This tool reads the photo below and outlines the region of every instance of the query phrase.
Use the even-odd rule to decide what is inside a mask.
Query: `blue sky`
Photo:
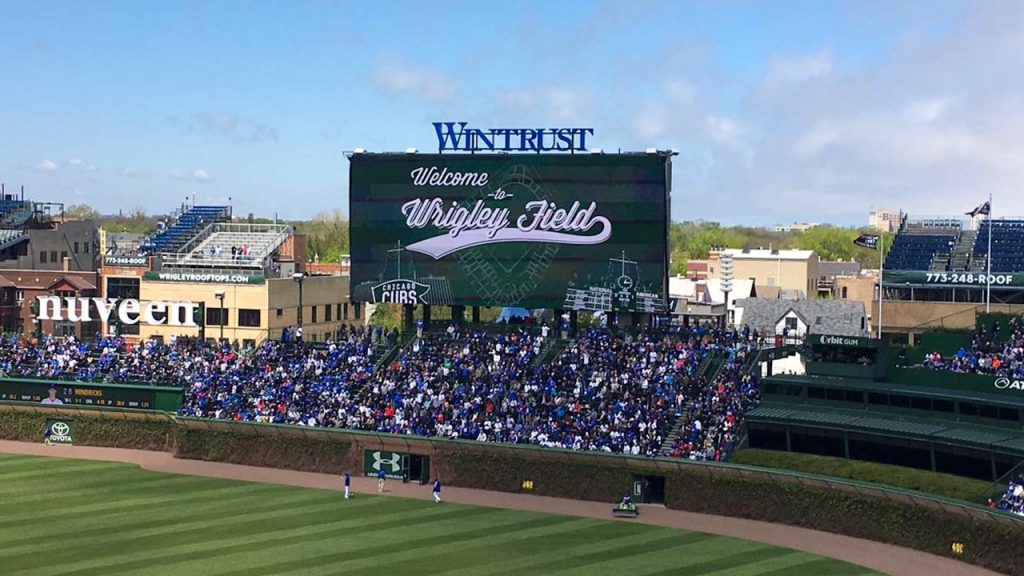
[[[1020,2],[596,2],[476,2],[10,2],[0,5],[0,134],[0,181],[39,200],[92,204],[104,212],[142,208],[152,213],[170,211],[195,190],[200,202],[232,202],[237,212],[296,219],[347,206],[347,151],[360,146],[375,151],[437,148],[430,122],[461,119],[478,126],[586,126],[595,128],[594,146],[635,151],[651,146],[680,150],[674,166],[673,217],[755,225],[808,221],[862,224],[871,207],[891,207],[922,214],[963,213],[992,192],[997,213],[1024,214],[1024,73],[1024,9]]]

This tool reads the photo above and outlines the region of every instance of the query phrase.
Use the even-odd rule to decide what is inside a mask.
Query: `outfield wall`
[[[0,404],[0,439],[40,441],[47,418],[74,419],[77,444],[169,451],[176,457],[339,474],[344,470],[363,471],[364,450],[377,450],[429,456],[432,475],[439,475],[447,485],[522,493],[524,480],[530,480],[534,494],[615,503],[639,475],[664,477],[667,508],[782,523],[879,541],[950,557],[953,543],[963,544],[963,560],[1004,573],[1024,575],[1024,522],[978,505],[885,486],[788,471],[725,464],[628,457],[609,454],[377,434],[354,431],[177,418],[170,414]]]

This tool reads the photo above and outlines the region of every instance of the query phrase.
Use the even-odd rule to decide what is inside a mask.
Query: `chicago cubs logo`
[[[389,471],[384,466],[390,467],[390,472],[397,473],[401,471],[401,454],[390,452],[384,453],[377,451],[372,453],[373,461],[373,469],[378,471],[382,470]],[[383,456],[385,455],[389,456],[386,458]]]

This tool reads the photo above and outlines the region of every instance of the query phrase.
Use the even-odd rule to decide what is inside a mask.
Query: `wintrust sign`
[[[86,322],[97,320],[108,323],[113,315],[121,324],[130,325],[137,324],[141,322],[148,325],[197,326],[192,317],[198,305],[191,302],[177,302],[151,301],[143,305],[136,299],[116,299],[76,297],[38,296],[39,310],[38,319],[59,321]]]

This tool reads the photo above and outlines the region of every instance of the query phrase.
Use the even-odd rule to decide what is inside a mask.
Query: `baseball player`
[[[350,496],[350,492],[351,480],[349,472],[344,472],[344,498],[349,500]]]
[[[378,493],[383,493],[386,479],[386,472],[382,469],[378,471]]]
[[[441,482],[439,478],[436,478],[432,490],[433,496],[435,503],[441,503]]]
[[[52,443],[50,439],[51,434],[51,430],[49,425],[47,425],[44,430],[43,437],[44,435],[44,444],[48,446],[52,445]]]

